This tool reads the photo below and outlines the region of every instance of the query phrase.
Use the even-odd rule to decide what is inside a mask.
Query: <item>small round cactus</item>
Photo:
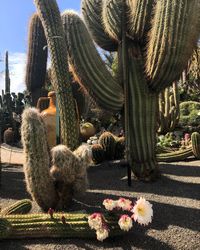
[[[99,143],[103,148],[105,152],[106,161],[107,160],[114,160],[115,155],[115,151],[116,143],[115,137],[112,133],[108,132],[104,132],[99,138]]]
[[[92,148],[92,158],[95,164],[98,164],[104,161],[105,159],[105,152],[103,148],[100,144],[93,144],[91,150]]]

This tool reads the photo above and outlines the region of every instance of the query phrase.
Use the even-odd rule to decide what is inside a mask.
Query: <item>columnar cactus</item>
[[[71,67],[81,83],[85,86],[89,93],[95,97],[97,101],[102,107],[116,111],[124,108],[126,140],[126,157],[130,164],[135,175],[140,179],[150,180],[158,176],[158,166],[155,152],[158,98],[158,94],[167,87],[171,85],[174,80],[178,79],[192,53],[199,36],[199,28],[200,2],[197,0],[186,1],[186,0],[109,0],[82,0],[82,12],[85,22],[76,14],[70,11],[63,14],[63,21],[66,34],[66,40],[68,47]],[[110,51],[118,51],[119,66],[121,70],[122,76],[117,79],[113,77],[107,70],[103,62],[97,52],[92,39],[101,47]],[[120,83],[118,79],[124,79]]]
[[[84,213],[53,213],[52,215],[48,214],[41,214],[19,215],[11,215],[5,216],[0,218],[0,239],[16,239],[39,238],[76,238],[74,237],[83,238],[96,238],[95,231],[90,229],[88,222],[88,214]],[[116,219],[111,216],[105,216],[106,222],[110,230],[109,234],[111,237],[120,235],[124,234],[120,228]]]
[[[81,146],[73,152],[65,145],[59,145],[52,148],[51,153],[49,150],[44,122],[41,115],[37,109],[33,108],[28,108],[23,112],[22,119],[22,124],[21,128],[22,140],[25,156],[25,162],[24,166],[25,178],[28,191],[39,206],[46,212],[49,208],[59,209],[63,209],[69,206],[72,199],[73,195],[78,194],[85,191],[87,187],[87,174],[86,169],[90,159],[90,150],[86,146]],[[51,156],[51,162],[49,161]]]
[[[6,51],[5,60],[5,93],[10,93],[10,83],[9,68],[8,55],[8,51]]]
[[[67,49],[66,44],[64,38],[64,32],[60,16],[60,13],[57,5],[56,0],[34,0],[37,10],[37,12],[43,25],[47,41],[48,48],[50,52],[52,69],[52,81],[53,87],[56,93],[60,115],[61,131],[61,143],[66,144],[71,150],[75,149],[78,145],[78,130],[76,124],[76,114],[74,100],[72,94],[70,79],[70,74],[68,68],[68,60]]]
[[[180,114],[179,109],[179,96],[177,82],[174,82],[172,88],[171,87],[167,87],[165,90],[160,93],[159,98],[159,110],[158,121],[159,127],[158,132],[161,134],[165,134],[174,130],[177,125],[179,121]]]
[[[32,101],[32,106],[36,106],[38,98],[45,94],[42,90],[43,85],[44,87],[46,74],[47,60],[47,43],[42,24],[39,17],[37,13],[36,13],[34,14],[33,14],[30,20],[29,26],[28,43],[28,51],[27,58],[26,71],[26,75],[25,79],[27,90],[31,93]]]
[[[192,148],[194,155],[197,159],[200,159],[200,134],[198,132],[194,132],[193,134],[192,132],[191,138],[192,144]]]

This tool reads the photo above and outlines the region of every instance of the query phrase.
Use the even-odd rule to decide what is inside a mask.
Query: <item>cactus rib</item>
[[[194,134],[193,132],[191,138],[192,144],[192,148],[194,155],[197,159],[200,159],[200,134],[198,132],[194,132]]]

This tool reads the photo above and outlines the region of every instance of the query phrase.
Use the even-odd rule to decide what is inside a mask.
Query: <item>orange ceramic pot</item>
[[[47,134],[47,138],[50,149],[51,148],[55,146],[56,146],[56,95],[54,91],[52,91],[48,93],[48,97],[44,97],[39,99],[38,101],[38,105],[36,106],[40,106],[40,103],[41,101],[49,99],[49,107],[41,112],[41,114],[43,118],[44,122],[46,126]]]

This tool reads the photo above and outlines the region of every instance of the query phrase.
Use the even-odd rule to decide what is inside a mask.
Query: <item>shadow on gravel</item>
[[[95,167],[89,170],[89,175],[90,187],[91,189],[108,190],[112,190],[132,192],[141,193],[146,193],[166,196],[187,198],[196,199],[200,199],[199,184],[194,183],[190,183],[189,180],[190,176],[195,177],[200,177],[200,167],[192,166],[187,167],[178,165],[162,165],[161,168],[161,174],[164,174],[180,176],[180,180],[172,180],[167,176],[161,175],[161,178],[155,182],[147,183],[140,182],[132,179],[132,187],[128,187],[127,182],[126,172],[126,168],[122,167],[110,167],[112,166],[98,167],[100,168]],[[181,176],[187,176],[188,172],[188,182],[181,181]]]
[[[83,249],[87,250],[102,249],[114,249],[119,248],[125,250],[130,250],[134,248],[148,250],[173,250],[170,246],[165,243],[155,239],[155,238],[145,235],[143,231],[140,231],[136,230],[119,238],[109,238],[103,242],[98,242],[97,240],[71,239],[46,239],[34,240],[36,239],[28,240],[13,240],[10,242],[6,241],[0,242],[0,248],[8,250],[11,249],[19,250],[28,249],[32,249],[31,246],[33,246],[33,249],[54,249],[59,250],[68,249],[72,250]]]

